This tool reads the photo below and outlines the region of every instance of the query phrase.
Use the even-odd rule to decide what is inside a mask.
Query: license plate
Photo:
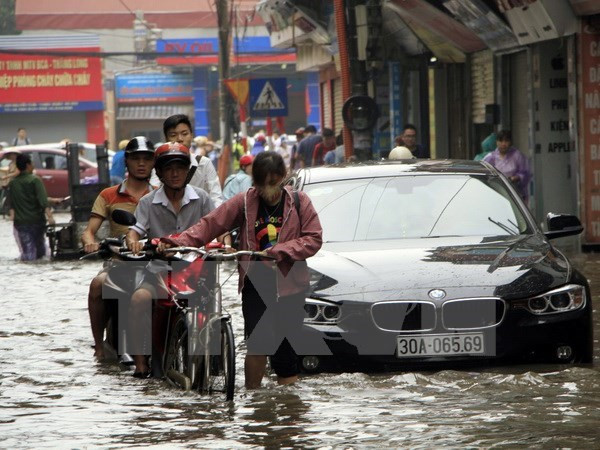
[[[483,333],[466,333],[462,334],[422,335],[409,335],[397,337],[397,358],[410,357],[433,356],[460,355],[475,355],[484,354],[484,342]]]

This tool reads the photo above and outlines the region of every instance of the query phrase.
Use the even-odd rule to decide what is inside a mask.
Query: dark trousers
[[[16,230],[22,252],[21,257],[21,261],[31,261],[39,259],[45,256],[46,251],[45,244],[45,225],[40,224],[30,225],[15,225],[14,226]]]
[[[292,336],[297,337],[301,331],[305,314],[304,310],[305,296],[304,292],[284,297],[278,297],[274,288],[275,284],[274,279],[268,281],[266,288],[257,290],[249,278],[245,278],[242,294],[242,306],[248,350],[248,354],[270,355],[271,366],[274,372],[280,377],[290,377],[299,374],[298,357],[286,336]],[[267,309],[268,313],[256,334],[252,335]]]

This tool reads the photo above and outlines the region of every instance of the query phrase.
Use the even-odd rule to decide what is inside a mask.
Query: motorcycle
[[[124,239],[109,238],[101,242],[97,255],[111,263],[103,289],[109,318],[106,333],[106,344],[126,361],[131,361],[126,353],[127,333],[124,326],[119,326],[119,317],[127,317],[129,299],[145,280],[161,277],[167,289],[167,297],[157,301],[154,306],[166,310],[165,319],[160,321],[161,326],[154,330],[151,359],[152,375],[159,378],[165,377],[169,383],[185,390],[195,390],[203,394],[218,394],[229,400],[233,400],[235,381],[235,344],[230,315],[223,311],[219,267],[220,262],[237,259],[241,256],[257,256],[258,252],[244,251],[224,254],[221,243],[208,245],[203,249],[192,247],[181,247],[169,249],[168,253],[161,254],[156,251],[157,242],[146,242],[141,253],[135,255],[124,246]],[[116,209],[111,216],[114,221],[123,225],[133,225],[136,219],[131,213]]]

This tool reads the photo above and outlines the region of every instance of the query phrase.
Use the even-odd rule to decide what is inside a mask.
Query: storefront
[[[98,37],[86,35],[54,36],[16,36],[0,37],[0,48],[7,52],[0,54],[0,141],[12,141],[18,128],[25,127],[32,142],[57,142],[63,139],[100,144],[104,142],[106,134],[105,128],[101,62],[100,58],[89,56],[100,51]]]
[[[123,75],[115,77],[115,95],[117,107],[117,140],[128,139],[140,135],[146,136],[155,143],[164,141],[162,126],[164,119],[173,114],[187,114],[194,122],[193,89],[193,78],[191,74],[151,73],[147,74]]]
[[[158,64],[171,67],[179,72],[193,67],[192,95],[188,105],[193,109],[195,135],[210,135],[216,140],[219,136],[218,56],[218,38],[203,37],[191,39],[164,39],[157,42],[157,52],[170,54],[156,58]],[[232,42],[230,65],[231,78],[267,78],[284,77],[288,79],[288,104],[289,115],[285,120],[287,130],[306,124],[306,103],[304,94],[307,81],[305,74],[298,73],[295,69],[296,54],[292,50],[272,48],[268,36],[248,36],[243,38],[235,37]],[[258,119],[249,117],[250,131],[264,127],[264,118]]]

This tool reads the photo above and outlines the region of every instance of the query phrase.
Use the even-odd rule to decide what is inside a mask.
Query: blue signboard
[[[287,80],[284,78],[269,78],[267,79],[253,79],[249,80],[249,103],[250,115],[254,117],[282,117],[288,115],[287,86]]]
[[[157,40],[157,52],[162,53],[195,53],[201,55],[214,55],[218,54],[219,48],[219,43],[218,38],[189,38],[185,39],[165,39]],[[235,37],[232,46],[235,54],[271,54],[294,53],[295,49],[282,49],[271,47],[270,36],[249,36],[242,38]]]
[[[192,39],[165,39],[157,40],[157,52],[162,53],[166,52],[185,53],[210,54],[218,54],[219,46],[218,38],[194,38]]]
[[[296,51],[294,48],[284,49],[272,47],[269,36],[248,36],[243,38],[234,38],[233,47],[235,54],[260,54],[258,53],[269,54],[293,53]]]
[[[121,103],[134,102],[184,102],[191,101],[193,96],[192,88],[193,86],[192,75],[184,74],[167,74],[158,73],[152,74],[123,75],[116,78],[116,86],[115,91],[117,100]]]
[[[390,130],[390,137],[392,141],[398,135],[402,134],[403,125],[402,102],[402,93],[403,85],[402,87],[401,67],[399,62],[391,62],[389,65],[390,90],[391,90],[389,99],[390,113],[390,121],[391,125]]]

